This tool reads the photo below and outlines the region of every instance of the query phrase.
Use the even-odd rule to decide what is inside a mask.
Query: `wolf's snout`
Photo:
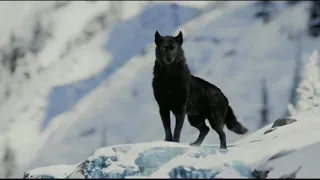
[[[172,64],[173,60],[172,58],[167,58],[166,60],[165,58],[165,63],[169,65],[170,64]]]

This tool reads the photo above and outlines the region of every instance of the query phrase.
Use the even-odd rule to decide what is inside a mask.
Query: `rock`
[[[290,124],[297,121],[296,119],[290,118],[280,118],[282,119],[277,119],[274,123],[272,127],[273,128],[286,125]]]
[[[295,179],[296,178],[296,174],[299,172],[302,167],[303,166],[299,166],[295,171],[289,174],[283,175],[280,177],[278,178],[281,179]]]
[[[271,129],[268,130],[264,132],[264,134],[268,134],[268,133],[272,132],[278,128],[275,127],[278,127],[290,124],[297,121],[296,119],[290,118],[279,118],[281,119],[277,119],[273,124],[271,128]]]
[[[273,170],[273,168],[269,168],[265,170],[259,170],[255,169],[252,173],[252,176],[258,179],[265,179],[267,178],[269,173]]]
[[[272,128],[266,131],[265,132],[264,134],[268,134],[268,133],[272,132],[278,128]]]
[[[219,171],[214,169],[196,169],[192,167],[178,166],[170,171],[169,173],[169,177],[171,178],[180,179],[190,179],[194,178],[196,179],[203,178],[212,179],[219,174]]]

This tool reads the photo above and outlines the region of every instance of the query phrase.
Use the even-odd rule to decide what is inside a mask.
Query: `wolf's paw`
[[[191,143],[190,142],[190,146],[196,146],[196,147],[200,146],[200,144],[195,142]]]
[[[224,154],[228,152],[228,149],[226,148],[220,148],[219,151],[220,153]]]
[[[173,142],[173,138],[167,137],[166,137],[164,141]]]

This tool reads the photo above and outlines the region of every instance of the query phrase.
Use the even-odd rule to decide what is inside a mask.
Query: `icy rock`
[[[278,127],[290,124],[295,122],[298,120],[291,118],[280,118],[282,119],[277,119],[272,126],[270,130],[269,128],[268,130],[264,132],[264,134],[268,134],[268,133],[272,132],[278,128],[276,127]]]
[[[215,169],[196,169],[192,167],[179,166],[173,169],[169,172],[169,177],[172,178],[176,179],[197,178],[215,178],[215,176],[219,174],[219,171]]]
[[[243,162],[239,161],[233,161],[232,165],[233,169],[234,169],[239,172],[240,175],[244,177],[251,178],[255,177],[253,175],[253,174],[252,170],[246,165]]]
[[[282,119],[277,119],[274,123],[271,128],[273,128],[286,125],[296,122],[298,120],[291,118],[280,118]]]
[[[252,173],[252,175],[254,178],[261,179],[265,179],[267,178],[269,173],[273,170],[273,168],[269,168],[265,170],[259,170],[255,169]]]
[[[196,158],[203,158],[209,155],[216,154],[217,154],[217,152],[215,148],[209,147],[192,147],[187,153],[188,156]]]
[[[227,177],[232,178],[255,178],[253,172],[250,167],[245,164],[241,161],[235,161],[237,160],[226,163],[225,163],[220,166],[213,168],[206,168],[200,169],[190,166],[183,166],[181,165],[174,168],[169,172],[169,177],[172,178],[176,179],[191,178],[223,178]]]
[[[80,166],[76,172],[80,172],[83,177],[86,178],[125,178],[126,176],[130,176],[138,174],[139,170],[138,168],[124,165],[120,164],[117,163],[118,159],[117,156],[99,156],[99,157],[92,160],[87,160]]]
[[[145,151],[138,156],[135,161],[136,165],[138,165],[142,174],[147,175],[149,175],[154,172],[162,165],[168,162],[178,155],[181,155],[186,152],[187,148],[177,147],[155,147]]]

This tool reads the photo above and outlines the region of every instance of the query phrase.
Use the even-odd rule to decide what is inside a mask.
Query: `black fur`
[[[190,144],[198,146],[202,143],[209,130],[205,123],[205,119],[208,119],[211,126],[219,135],[220,143],[220,148],[227,148],[226,143],[226,137],[223,129],[225,124],[232,131],[239,134],[245,134],[248,130],[238,122],[228,102],[228,100],[221,91],[221,90],[212,84],[198,77],[191,75],[182,48],[183,38],[181,31],[177,37],[169,36],[162,37],[158,32],[155,33],[156,55],[156,59],[153,74],[154,75],[152,83],[154,95],[159,107],[159,111],[165,132],[165,141],[169,141],[180,142],[180,136],[186,113],[187,114],[189,122],[192,126],[198,129],[200,133],[196,141]],[[170,124],[170,111],[175,115],[176,123],[173,136],[172,135]]]

